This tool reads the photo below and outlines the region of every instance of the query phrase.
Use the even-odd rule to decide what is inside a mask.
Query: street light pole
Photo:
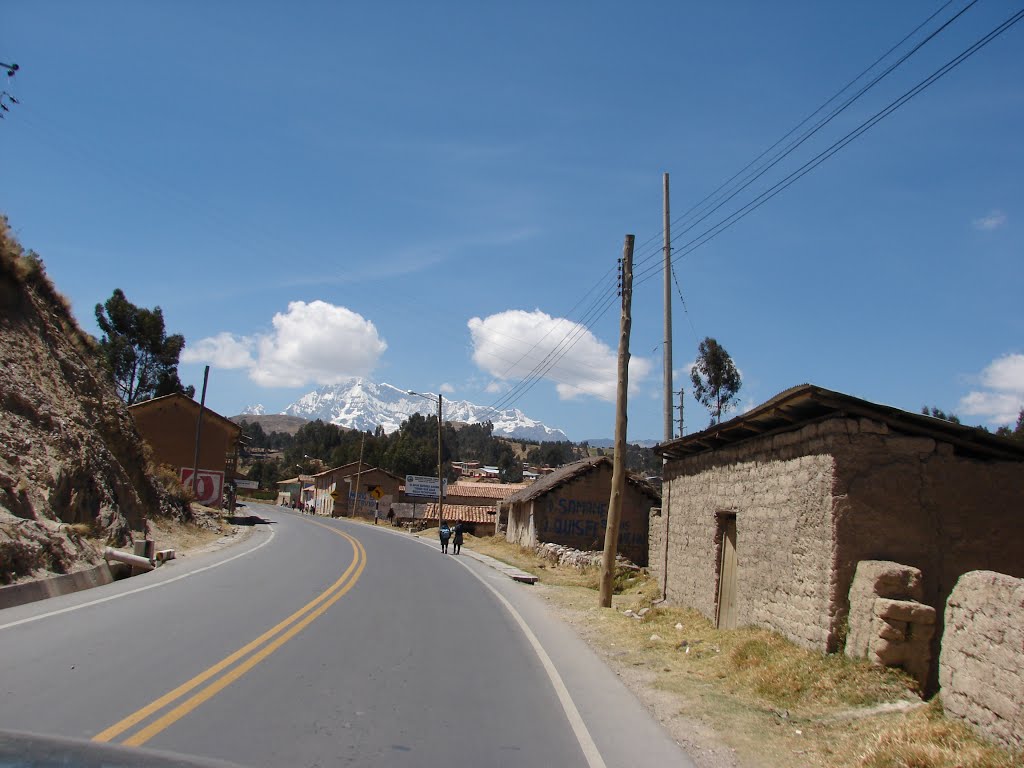
[[[438,392],[437,401],[438,443],[438,504],[439,528],[443,522],[443,475],[442,452],[442,394]],[[432,397],[411,390],[407,390],[407,394],[419,396],[428,400],[432,400]]]

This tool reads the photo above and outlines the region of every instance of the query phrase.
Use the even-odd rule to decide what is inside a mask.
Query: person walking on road
[[[454,554],[459,555],[463,543],[464,531],[464,526],[461,520],[458,520],[454,528],[454,537],[453,541],[454,547]]]
[[[448,546],[451,535],[451,531],[446,523],[442,522],[439,531],[439,535],[442,553],[448,553]]]

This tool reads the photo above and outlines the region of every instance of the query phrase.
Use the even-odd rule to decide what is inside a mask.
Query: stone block
[[[915,601],[897,600],[886,598],[877,598],[874,603],[873,610],[875,615],[882,619],[915,624],[931,625],[935,623],[935,612],[934,608]]]

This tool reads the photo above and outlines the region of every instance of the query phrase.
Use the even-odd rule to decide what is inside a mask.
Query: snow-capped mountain
[[[242,411],[240,415],[246,415],[261,416],[266,415],[265,407],[261,404],[253,404],[248,406]]]
[[[403,421],[413,414],[436,415],[436,403],[385,383],[377,383],[356,377],[344,383],[326,386],[305,395],[285,409],[282,413],[312,420],[318,419],[345,427],[373,431],[379,424],[387,434],[397,430]],[[568,440],[566,434],[559,429],[551,428],[513,408],[496,412],[485,406],[476,405],[467,401],[451,400],[444,398],[443,403],[443,420],[452,422],[481,423],[490,420],[494,427],[494,435],[540,441]]]

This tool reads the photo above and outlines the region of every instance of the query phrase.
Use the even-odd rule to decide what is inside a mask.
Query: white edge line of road
[[[606,768],[606,765],[580,713],[553,662],[523,617],[503,595],[460,559],[459,564],[468,571],[496,596],[519,626],[541,662],[555,691],[590,768]]]
[[[239,554],[233,556],[225,560],[214,563],[160,582],[140,587],[117,594],[56,610],[0,625],[0,630],[6,629],[92,606],[160,587],[224,565],[254,552],[269,544],[275,536],[275,530],[269,529],[270,536],[258,545]]]
[[[460,560],[456,560],[459,564],[491,591],[509,613],[518,625],[544,667],[586,760],[589,768],[607,768],[606,764],[556,667],[538,639],[523,617],[505,597],[467,564]],[[433,548],[433,544],[420,537],[412,536],[414,540]]]

